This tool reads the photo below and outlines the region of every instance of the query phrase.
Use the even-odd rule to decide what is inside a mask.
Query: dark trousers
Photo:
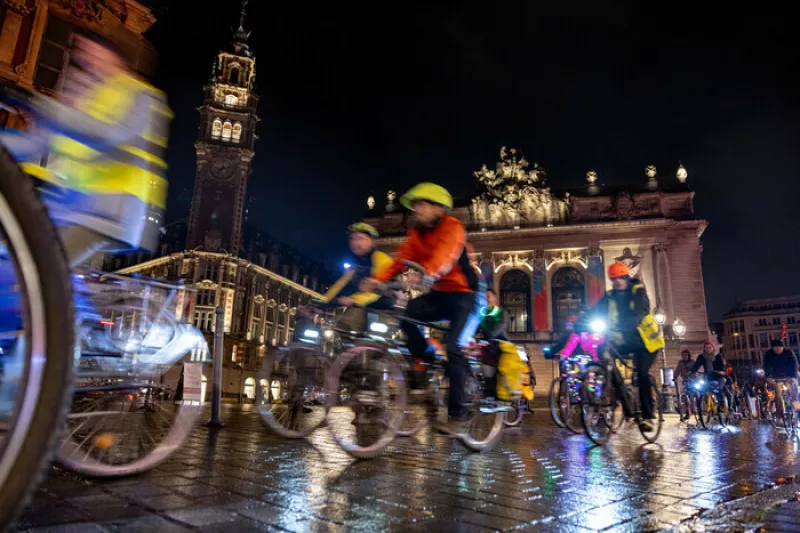
[[[634,363],[637,373],[639,395],[642,414],[642,418],[646,420],[651,420],[655,418],[655,411],[654,400],[652,390],[653,385],[650,373],[650,369],[656,359],[657,353],[648,351],[643,348],[634,353]]]
[[[448,410],[451,417],[459,418],[465,414],[464,399],[464,381],[471,369],[461,349],[461,344],[474,335],[480,321],[475,293],[462,293],[434,291],[408,302],[405,315],[418,321],[431,322],[450,320],[450,330],[447,336],[446,350],[448,357],[447,372],[449,380],[449,399]],[[431,360],[428,344],[418,326],[403,322],[403,329],[407,339],[407,347],[413,357]]]

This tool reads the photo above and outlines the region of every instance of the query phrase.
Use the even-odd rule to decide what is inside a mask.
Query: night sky
[[[261,121],[253,173],[247,190],[257,198],[257,222],[268,232],[335,269],[346,252],[344,227],[364,214],[370,192],[382,206],[388,188],[401,192],[418,181],[438,181],[458,197],[472,194],[474,172],[484,163],[493,168],[500,146],[516,147],[546,168],[553,188],[581,186],[587,169],[595,169],[604,184],[643,183],[645,165],[656,164],[661,179],[673,181],[679,159],[687,167],[698,216],[711,222],[703,238],[705,284],[711,320],[717,320],[738,299],[798,294],[800,182],[800,78],[797,74],[800,58],[792,16],[761,3],[748,3],[746,12],[736,12],[731,3],[707,14],[671,1],[660,12],[649,2],[474,2],[475,7],[446,3],[365,3],[363,10],[343,1],[320,4],[251,0],[246,26],[253,31],[250,43],[256,54]],[[160,54],[155,83],[167,91],[176,114],[170,149],[170,219],[186,216],[179,193],[192,187],[199,106],[215,53],[228,43],[240,9],[238,0],[174,0],[150,34]]]

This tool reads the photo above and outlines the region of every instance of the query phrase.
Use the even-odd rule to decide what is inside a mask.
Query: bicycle
[[[325,381],[331,366],[333,355],[340,343],[338,335],[330,321],[325,318],[326,311],[312,304],[306,308],[312,317],[312,322],[297,333],[297,340],[287,346],[274,349],[265,360],[259,375],[258,410],[266,426],[280,436],[291,439],[304,438],[324,424],[327,414],[327,391]]]
[[[561,376],[554,379],[550,387],[549,404],[551,416],[556,424],[567,429],[576,434],[583,433],[583,427],[580,421],[581,415],[581,376],[587,364],[591,361],[590,357],[578,354],[574,354],[573,356],[562,358],[560,362]]]
[[[660,434],[663,423],[663,415],[660,394],[654,377],[650,375],[651,389],[656,417],[653,431],[645,431],[641,423],[643,421],[635,372],[631,383],[625,383],[615,361],[620,361],[626,368],[630,368],[619,353],[613,341],[607,340],[601,348],[600,357],[601,362],[588,364],[582,377],[581,392],[582,421],[587,437],[596,444],[602,445],[609,441],[620,421],[616,419],[633,419],[645,440],[650,443],[655,443]],[[620,403],[623,408],[623,416],[617,412]]]
[[[401,304],[381,315],[370,313],[368,326],[370,340],[363,340],[357,345],[339,355],[333,363],[327,387],[329,407],[328,425],[336,440],[345,451],[358,458],[369,458],[380,454],[394,437],[413,436],[437,420],[447,404],[445,390],[449,388],[445,370],[446,360],[438,354],[430,364],[415,360],[411,365],[406,350],[399,341],[398,329],[401,322],[408,322],[447,333],[448,328],[445,324],[421,322],[403,316],[404,308]],[[499,402],[494,406],[487,403],[486,382],[482,372],[477,343],[464,351],[472,372],[467,376],[464,388],[468,413],[464,432],[454,436],[468,449],[478,452],[492,448],[501,439],[507,414],[512,409],[508,402]],[[392,380],[402,392],[393,398],[396,411],[403,414],[387,420],[369,416],[369,410],[376,398],[374,387],[370,383],[380,371],[374,363],[391,369]],[[353,384],[354,394],[348,400],[356,409],[355,430],[347,424],[339,424],[334,408],[339,400],[330,391],[340,390],[344,378]],[[427,375],[428,388],[412,391],[410,402],[405,390],[406,373],[412,371]],[[373,438],[374,444],[365,447],[356,442],[361,433],[369,435],[370,428],[379,435]],[[391,282],[378,288],[376,292],[390,292],[407,288],[402,282]],[[422,267],[412,262],[403,262],[407,268],[423,272]],[[357,372],[345,372],[345,368],[354,362]],[[419,409],[423,412],[416,418],[410,415]],[[485,424],[489,427],[484,433],[478,429]],[[377,398],[385,398],[385,394],[378,394]],[[359,420],[359,412],[364,417]]]
[[[4,331],[0,333],[0,395],[2,436],[0,442],[0,530],[7,528],[48,465],[69,415],[69,434],[58,449],[58,461],[81,474],[100,476],[122,475],[151,468],[179,448],[200,408],[200,398],[179,402],[178,414],[165,426],[135,426],[139,434],[142,428],[158,430],[157,442],[142,448],[140,440],[133,446],[131,434],[108,424],[125,420],[131,412],[143,414],[162,413],[163,400],[170,394],[155,380],[159,373],[201,342],[202,334],[175,319],[174,299],[154,297],[153,293],[166,288],[161,282],[82,271],[77,268],[88,250],[95,249],[107,239],[81,228],[89,241],[65,250],[61,236],[49,215],[47,202],[60,192],[60,178],[45,168],[30,164],[19,165],[3,147],[0,151],[0,324]],[[27,103],[13,94],[1,93],[2,108],[14,113]],[[116,312],[131,311],[125,328],[114,328]],[[147,388],[145,395],[119,401],[123,391],[140,391]],[[104,405],[104,409],[83,410],[90,397]],[[105,423],[86,433],[87,423],[102,418]],[[36,189],[32,175],[49,186],[45,192]],[[78,376],[76,401],[72,402],[73,373]],[[109,407],[120,408],[123,415],[109,413]],[[173,284],[173,296],[186,288]],[[200,376],[195,375],[198,394]],[[96,351],[83,353],[90,345]],[[123,369],[124,375],[113,375]]]
[[[783,429],[792,435],[797,431],[798,421],[797,411],[794,407],[796,400],[794,397],[794,402],[792,396],[794,389],[795,380],[790,378],[785,379],[775,379],[775,397],[773,401],[774,409],[773,411],[774,415],[771,421],[774,427]]]
[[[712,421],[716,418],[722,428],[727,426],[729,415],[728,399],[721,393],[721,386],[716,379],[698,378],[695,384],[695,388],[699,393],[698,402],[699,419],[703,428],[710,429],[713,425]],[[723,399],[722,403],[718,400],[721,395]]]

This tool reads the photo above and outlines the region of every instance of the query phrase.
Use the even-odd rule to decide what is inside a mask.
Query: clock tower
[[[200,111],[199,138],[195,144],[197,157],[196,175],[189,221],[186,248],[190,250],[200,247],[202,251],[213,252],[223,251],[238,256],[241,242],[241,230],[246,187],[254,154],[255,128],[258,121],[257,112],[258,96],[254,93],[255,73],[255,59],[247,43],[250,33],[244,30],[245,10],[248,2],[244,0],[239,25],[228,48],[217,55],[209,83],[205,88],[205,96]]]

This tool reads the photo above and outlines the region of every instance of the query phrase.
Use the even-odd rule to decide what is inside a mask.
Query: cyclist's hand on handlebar
[[[347,307],[352,307],[356,305],[356,303],[354,299],[350,297],[346,296],[342,296],[337,299],[337,303],[342,306]]]
[[[366,278],[362,280],[359,286],[359,290],[362,292],[369,293],[374,292],[380,286],[380,282],[372,278]]]

